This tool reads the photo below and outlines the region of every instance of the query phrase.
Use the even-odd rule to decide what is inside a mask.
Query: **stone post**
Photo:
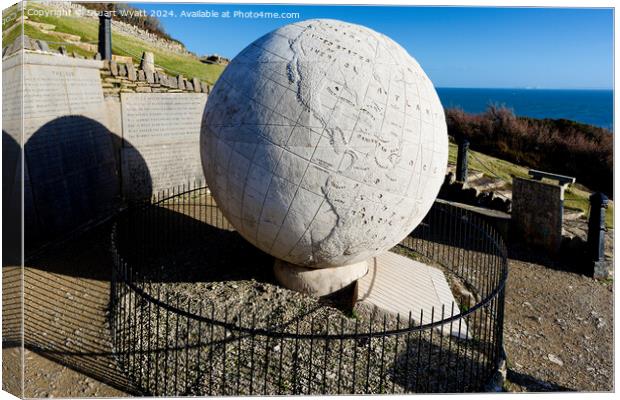
[[[99,16],[99,23],[98,46],[98,51],[102,59],[106,60],[110,60],[112,57],[111,21],[112,15],[104,12]]]
[[[456,171],[456,181],[465,183],[467,180],[468,158],[468,148],[470,143],[466,138],[462,138],[458,146],[457,160]]]
[[[600,192],[596,192],[589,197],[590,203],[590,214],[588,224],[588,232],[587,243],[590,259],[596,263],[597,262],[604,260],[605,244],[605,237],[606,225],[605,220],[606,210],[608,206],[608,200],[607,196]]]
[[[153,75],[155,71],[154,58],[154,57],[153,53],[145,51],[142,56],[140,67],[140,69],[144,70],[148,77],[149,74]]]

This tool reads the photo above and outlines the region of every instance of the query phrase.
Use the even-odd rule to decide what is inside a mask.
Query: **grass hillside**
[[[196,77],[213,85],[225,67],[221,65],[205,64],[199,61],[197,57],[192,55],[183,55],[166,50],[132,36],[126,35],[113,30],[112,35],[112,46],[113,54],[132,57],[135,62],[139,62],[143,51],[150,51],[154,53],[156,64],[172,75],[182,75],[189,78]],[[66,16],[58,17],[51,15],[44,15],[38,16],[32,15],[27,19],[36,23],[50,24],[56,26],[51,32],[36,26],[25,23],[24,33],[31,38],[44,40],[48,42],[52,48],[58,48],[59,44],[53,42],[66,42],[56,32],[81,36],[81,42],[98,41],[98,20],[93,18]],[[5,34],[6,30],[17,22],[13,20],[3,24],[3,46],[9,45],[21,32],[21,23]],[[78,45],[70,44],[64,44],[69,52],[74,51],[83,56],[90,58],[96,53]],[[29,3],[27,7],[34,9],[45,9],[45,5]],[[5,10],[4,16],[8,11],[12,9]]]
[[[470,155],[468,159],[468,169],[482,173],[489,177],[501,179],[506,182],[507,187],[511,187],[512,179],[512,175],[523,178],[528,178],[528,168],[491,156],[469,149]],[[564,206],[568,209],[582,210],[587,217],[589,214],[589,198],[591,191],[577,182],[575,185],[571,185],[565,192],[565,197]],[[611,200],[609,208],[606,214],[606,223],[608,228],[613,228],[613,224],[614,206]],[[449,155],[449,162],[455,164],[457,159],[457,145],[450,142]]]

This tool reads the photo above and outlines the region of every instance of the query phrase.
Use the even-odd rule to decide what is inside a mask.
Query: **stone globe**
[[[262,250],[285,262],[312,268],[340,267],[362,262],[396,245],[419,224],[434,202],[444,178],[448,155],[448,139],[444,112],[433,85],[418,63],[398,44],[384,35],[362,26],[330,19],[316,19],[286,25],[256,40],[235,57],[218,80],[207,102],[201,135],[201,158],[207,183],[222,213],[244,238]]]

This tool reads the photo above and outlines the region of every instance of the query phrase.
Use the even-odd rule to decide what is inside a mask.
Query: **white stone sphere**
[[[246,240],[275,257],[297,265],[320,268],[353,264],[367,259],[396,245],[420,223],[434,202],[444,178],[448,155],[447,129],[443,109],[432,83],[416,61],[399,45],[389,38],[368,28],[335,20],[317,19],[286,25],[256,40],[235,57],[218,80],[207,102],[201,136],[201,157],[207,184],[224,215]]]

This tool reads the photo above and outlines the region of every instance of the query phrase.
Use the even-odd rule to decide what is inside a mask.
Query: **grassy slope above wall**
[[[160,66],[168,73],[172,75],[182,74],[186,78],[196,77],[211,84],[215,82],[225,67],[221,65],[205,64],[201,62],[194,55],[183,55],[166,50],[132,36],[117,32],[113,29],[112,38],[113,54],[133,57],[135,62],[139,62],[143,51],[150,51],[154,53],[156,64]],[[45,16],[31,16],[27,19],[31,21],[55,25],[55,32],[67,33],[80,36],[83,42],[98,41],[98,20],[93,18],[44,15]],[[43,32],[39,28],[26,24],[24,30],[26,35],[34,39],[41,39],[50,42],[62,42],[62,38]],[[90,59],[95,53],[88,51],[74,45],[64,45],[69,52],[73,51]],[[7,35],[3,35],[4,46],[10,43],[22,32],[19,27],[10,31]],[[44,6],[36,4],[29,4],[28,8],[44,8]],[[50,43],[50,47],[58,48],[59,44]],[[3,31],[10,26],[10,23],[2,27]]]

